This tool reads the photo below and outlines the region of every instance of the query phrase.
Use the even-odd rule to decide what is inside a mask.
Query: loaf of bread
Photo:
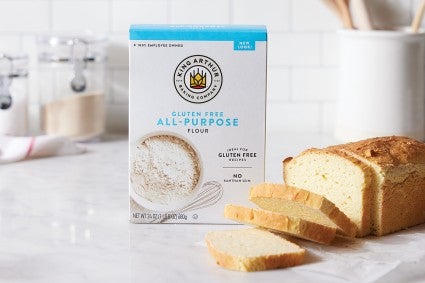
[[[253,228],[248,229],[217,231],[212,231],[206,234],[205,239],[209,251],[219,265],[228,269],[244,271],[258,271],[298,265],[302,263],[304,259],[305,250],[281,237],[273,233],[264,230]]]
[[[307,220],[311,222],[317,223],[335,228],[339,234],[351,237],[354,237],[356,233],[356,225],[342,212],[331,202],[323,196],[301,189],[282,184],[263,183],[258,185],[251,187],[249,199],[263,209],[284,214],[288,216],[297,217]]]
[[[375,138],[321,149],[308,149],[295,158],[288,158],[284,160],[284,179],[286,184],[305,189],[324,196],[334,203],[357,225],[357,236],[364,236],[369,234],[378,235],[383,235],[425,222],[425,144],[415,140],[405,137],[392,136]]]
[[[261,209],[258,209],[235,205],[226,205],[225,207],[224,216],[229,219],[242,223],[262,227],[274,231],[287,234],[296,237],[327,245],[331,243],[335,237],[336,233],[336,228],[309,221],[299,217],[288,216],[283,214]]]

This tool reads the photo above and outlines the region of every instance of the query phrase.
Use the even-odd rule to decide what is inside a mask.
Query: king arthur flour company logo
[[[203,55],[193,55],[182,60],[175,69],[174,78],[174,85],[179,95],[184,99],[192,103],[204,103],[209,101],[215,97],[220,91],[222,84],[222,73],[218,64],[212,59]]]

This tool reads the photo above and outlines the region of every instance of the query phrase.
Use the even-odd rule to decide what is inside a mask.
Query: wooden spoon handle
[[[341,13],[343,20],[343,24],[345,28],[349,29],[353,29],[353,24],[351,15],[349,10],[349,6],[347,4],[344,0],[335,0],[338,7]]]
[[[342,22],[343,18],[339,8],[334,0],[322,0],[322,2],[338,17]]]
[[[366,5],[365,0],[351,0],[351,4],[352,12],[353,12],[356,23],[357,28],[361,30],[371,30],[373,29],[370,17],[367,6]]]
[[[417,10],[413,21],[411,27],[412,32],[417,33],[421,24],[425,9],[425,0],[423,0],[420,4]]]

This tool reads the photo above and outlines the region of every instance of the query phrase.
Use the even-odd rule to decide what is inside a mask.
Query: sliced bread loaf
[[[206,234],[205,239],[209,251],[219,265],[228,269],[244,271],[258,271],[298,265],[302,263],[304,259],[305,250],[281,237],[270,232],[264,230],[253,228],[248,229],[219,231],[212,231]]]
[[[373,175],[374,179],[372,183],[373,192],[371,212],[372,216],[371,233],[375,235],[383,235],[425,222],[425,144],[407,137],[392,136],[390,137],[381,137],[335,146],[335,149],[352,156],[358,159],[373,170]]]
[[[263,209],[284,214],[285,215],[298,217],[316,223],[336,228],[338,233],[350,237],[354,237],[356,233],[356,225],[330,201],[323,196],[301,189],[282,184],[262,183],[251,188],[249,199]]]
[[[325,197],[333,203],[345,214],[352,220],[357,227],[357,236],[364,236],[369,234],[371,230],[371,216],[372,190],[371,183],[373,180],[373,170],[367,165],[355,158],[347,154],[334,149],[308,149],[295,158],[288,158],[283,161],[284,165],[284,181],[288,185],[304,189]]]
[[[425,222],[425,144],[407,137],[379,137],[351,143],[334,146],[323,149],[311,149],[305,151],[295,158],[284,159],[284,179],[286,184],[302,188],[323,195],[331,201],[356,223],[358,230],[357,236],[364,236],[369,234],[382,235]]]
[[[261,209],[257,209],[235,205],[226,205],[224,213],[225,217],[241,223],[255,225],[275,231],[288,234],[292,236],[301,238],[324,244],[330,244],[336,236],[336,228],[331,227],[316,223],[297,217],[288,216],[283,214]]]

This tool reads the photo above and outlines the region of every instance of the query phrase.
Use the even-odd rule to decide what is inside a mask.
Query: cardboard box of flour
[[[136,223],[230,223],[223,216],[224,205],[230,203],[247,204],[248,194],[250,186],[264,181],[265,144],[266,73],[267,32],[264,26],[202,26],[180,25],[133,25],[130,29],[130,127],[129,134],[130,156],[129,176],[130,204],[130,220]]]

